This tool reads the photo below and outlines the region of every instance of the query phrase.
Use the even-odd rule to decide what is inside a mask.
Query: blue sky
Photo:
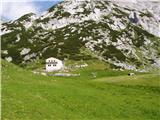
[[[32,12],[37,14],[38,15],[39,15],[50,8],[51,7],[56,4],[64,0],[1,0],[1,8],[0,13],[1,19],[5,21],[14,20],[25,14]]]

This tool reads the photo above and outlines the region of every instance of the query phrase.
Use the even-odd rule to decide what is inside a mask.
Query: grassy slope
[[[128,82],[130,78],[125,76],[126,72],[120,72],[106,71],[98,69],[99,68],[93,70],[102,73],[95,79],[93,79],[90,74],[91,69],[81,70],[81,77],[68,78],[48,77],[39,75],[35,75],[28,71],[22,69],[12,64],[2,61],[2,119],[5,120],[158,120],[160,117],[160,103],[158,102],[160,90],[159,85],[159,76],[149,75],[137,75],[136,77],[137,81],[131,80],[133,81]],[[115,79],[122,82],[113,82],[111,81]],[[138,85],[134,84],[139,80]],[[107,82],[106,82],[109,78],[111,82]],[[145,78],[149,84],[144,84],[146,83]],[[127,79],[124,82],[123,79]]]

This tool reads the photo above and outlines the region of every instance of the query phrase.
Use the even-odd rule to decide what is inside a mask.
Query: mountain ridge
[[[68,59],[84,60],[94,58],[90,53],[94,54],[97,58],[105,61],[118,67],[131,70],[143,70],[147,71],[152,68],[160,68],[160,48],[159,50],[160,42],[159,31],[157,31],[159,22],[156,18],[160,18],[158,15],[154,15],[151,10],[145,9],[144,11],[134,10],[130,8],[122,7],[115,3],[110,1],[74,1],[64,1],[52,7],[45,13],[39,17],[32,13],[23,16],[17,20],[2,24],[2,58],[7,59],[17,64],[21,64],[39,59],[45,59],[50,56],[57,57],[61,59],[67,58]],[[137,21],[133,21],[137,18]],[[146,27],[148,25],[151,27]]]

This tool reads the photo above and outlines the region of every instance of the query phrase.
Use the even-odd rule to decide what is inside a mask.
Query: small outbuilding
[[[136,74],[134,73],[129,73],[128,76],[134,76]]]
[[[46,71],[48,72],[57,71],[63,69],[64,65],[63,66],[63,61],[60,60],[53,57],[49,57],[51,58],[46,59]]]

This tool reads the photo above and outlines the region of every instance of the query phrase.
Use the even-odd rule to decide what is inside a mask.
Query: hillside
[[[141,71],[146,71],[160,68],[160,48],[159,50],[160,42],[159,24],[160,17],[158,13],[154,8],[159,9],[160,2],[154,2],[146,3],[146,8],[144,4],[144,6],[135,5],[127,6],[123,4],[106,1],[80,1],[73,0],[69,1],[64,1],[52,7],[42,15],[38,17],[33,13],[27,14],[14,21],[3,23],[1,28],[2,32],[2,41],[1,39],[2,47],[2,58],[12,62],[19,65],[23,65],[33,61],[42,60],[42,61],[49,57],[55,57],[60,59],[79,60],[90,60],[94,58],[100,59],[116,67],[130,70]]]
[[[3,120],[45,120],[87,120],[158,120],[160,116],[159,105],[160,107],[159,99],[160,87],[159,80],[159,76],[155,74],[140,74],[132,77],[125,74],[128,72],[112,71],[105,71],[104,73],[97,67],[92,66],[92,71],[96,71],[102,74],[96,78],[92,78],[89,70],[82,70],[81,72],[82,76],[78,77],[67,77],[69,78],[57,77],[45,76],[33,74],[31,71],[27,71],[11,63],[2,60],[2,116],[1,116]]]

